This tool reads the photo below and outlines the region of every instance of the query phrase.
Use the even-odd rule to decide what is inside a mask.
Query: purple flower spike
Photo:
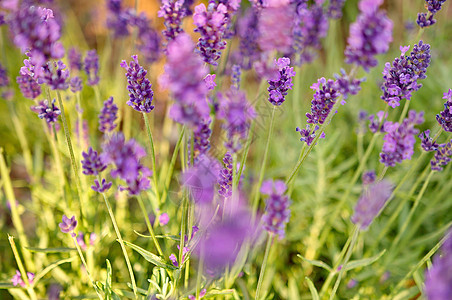
[[[270,103],[276,106],[280,106],[285,100],[285,96],[288,94],[288,90],[292,89],[293,85],[292,81],[292,77],[295,76],[295,72],[291,66],[290,68],[290,59],[286,57],[284,57],[274,61],[278,69],[278,74],[276,78],[268,80],[269,85],[268,89],[269,95],[269,99],[268,99]]]
[[[48,62],[43,68],[42,74],[38,78],[38,83],[41,84],[45,83],[50,86],[51,90],[66,90],[69,86],[68,77],[69,79],[69,70],[66,69],[66,65],[60,60],[56,62]]]
[[[259,20],[257,11],[251,7],[246,10],[246,11],[244,16],[237,19],[236,30],[238,36],[240,40],[239,51],[239,55],[241,67],[246,70],[250,69],[254,62],[258,61],[260,57],[260,50],[257,42],[259,38],[258,24]]]
[[[410,100],[412,96],[412,92],[419,90],[422,86],[417,80],[426,78],[426,70],[430,63],[431,58],[430,51],[430,45],[425,44],[421,41],[416,45],[415,45],[410,55],[405,55],[409,48],[410,47],[401,47],[402,52],[400,58],[395,58],[392,66],[388,63],[386,63],[383,73],[384,82],[382,88],[384,94],[380,98],[393,108],[399,106],[402,99]]]
[[[425,5],[428,11],[428,15],[427,13],[419,13],[417,19],[417,24],[422,28],[431,26],[435,24],[437,20],[433,19],[433,18],[438,11],[441,10],[442,5],[447,0],[425,0]]]
[[[423,150],[428,152],[432,151],[436,151],[440,145],[434,141],[432,137],[430,137],[430,130],[426,130],[420,134],[419,137],[421,140],[421,146],[423,149]]]
[[[341,19],[342,17],[342,10],[345,3],[345,0],[330,0],[330,3],[328,9],[328,17],[334,19]]]
[[[99,58],[97,54],[96,50],[88,50],[86,54],[84,61],[84,70],[87,74],[88,78],[87,84],[91,86],[97,85],[99,81],[98,70],[99,72]]]
[[[210,142],[209,140],[211,135],[211,131],[210,127],[211,119],[209,118],[208,120],[202,121],[199,124],[197,128],[193,130],[194,146],[194,164],[196,165],[198,161],[201,156],[207,153],[210,148]],[[189,149],[189,155],[191,161],[191,155],[190,150],[192,149]]]
[[[305,129],[301,129],[298,127],[297,126],[296,131],[300,133],[301,136],[300,141],[305,142],[306,142],[307,145],[310,146],[314,140],[316,136],[316,132],[319,128],[319,126],[318,125],[314,126],[313,130],[311,132],[311,126],[308,124],[307,124]],[[321,134],[320,138],[324,138],[324,133]]]
[[[311,112],[306,114],[307,119],[307,123],[314,124],[323,124],[331,111],[339,95],[338,88],[336,82],[331,79],[327,80],[323,77],[318,80],[319,81],[311,86],[311,89],[315,90],[313,98],[314,98],[311,102]]]
[[[363,185],[369,185],[374,183],[376,179],[376,175],[375,171],[371,170],[373,171],[368,171],[363,173],[362,178]]]
[[[105,178],[101,180],[101,184],[96,178],[94,181],[94,185],[91,186],[91,188],[95,191],[99,193],[104,193],[110,189],[112,185],[112,182],[107,182]]]
[[[233,170],[233,159],[230,153],[228,152],[227,151],[223,159],[223,161],[224,167],[220,170],[218,183],[220,187],[219,188],[218,192],[221,197],[225,200],[231,197],[232,196],[232,192]]]
[[[98,129],[102,132],[105,133],[109,133],[113,131],[116,127],[117,126],[114,122],[116,121],[117,117],[118,108],[116,104],[114,102],[113,97],[111,97],[104,101],[103,107],[99,115],[99,125]]]
[[[70,50],[69,48],[68,54],[69,66],[71,71],[80,71],[82,68],[82,56],[80,52],[75,48],[71,48]]]
[[[232,66],[232,79],[231,77],[232,87],[233,87],[237,90],[241,89],[240,88],[241,76],[241,69],[240,65],[236,65],[236,64]]]
[[[373,220],[377,217],[387,201],[388,201],[393,189],[393,185],[387,180],[382,180],[371,184],[364,191],[357,203],[355,207],[353,216],[351,217],[351,221],[355,224],[360,226],[360,230],[365,230],[369,227]]]
[[[433,263],[430,269],[426,270],[425,279],[425,293],[428,300],[435,300],[452,299],[452,230],[449,230],[446,234],[446,240],[441,248],[441,254],[437,254],[433,259]]]
[[[61,34],[60,26],[53,16],[53,11],[49,9],[35,6],[22,5],[22,7],[13,12],[9,21],[9,26],[11,34],[14,38],[14,44],[21,49],[22,53],[31,52],[33,64],[39,68],[43,66],[50,59],[61,59],[64,55],[64,49],[62,45],[59,41]]]
[[[58,117],[61,113],[60,109],[55,105],[56,100],[54,98],[50,106],[49,105],[48,100],[39,101],[39,105],[31,107],[31,110],[38,114],[39,119],[45,119],[49,126],[56,122],[58,118]]]
[[[181,28],[183,19],[187,14],[187,11],[184,6],[184,0],[163,0],[159,11],[158,12],[158,17],[164,18],[164,24],[166,29],[162,31],[163,34],[166,38],[168,42],[172,40],[180,33],[184,30]]]
[[[208,90],[204,81],[207,70],[199,56],[194,53],[194,44],[190,37],[186,33],[181,33],[172,41],[167,45],[167,62],[165,66],[165,73],[160,78],[160,83],[163,88],[169,89],[172,94],[175,101],[170,110],[170,117],[177,122],[187,125],[192,128],[196,128],[200,121],[209,118],[210,108],[206,100]]]
[[[390,42],[392,42],[392,34],[393,24],[391,20],[387,17],[385,12],[377,9],[384,1],[366,0],[361,0],[359,3],[359,7],[361,12],[356,22],[350,26],[350,34],[348,40],[348,45],[345,51],[346,62],[350,64],[355,64],[363,67],[367,72],[371,68],[377,65],[376,55],[384,53],[388,51]]]
[[[146,113],[150,113],[154,108],[152,104],[153,96],[154,94],[151,88],[152,87],[150,81],[146,77],[147,71],[138,63],[138,59],[136,55],[132,56],[133,61],[131,61],[128,66],[127,63],[124,59],[120,65],[127,70],[126,76],[128,82],[129,100],[127,104],[137,111]]]
[[[421,124],[424,122],[423,115],[423,111],[418,114],[412,109],[409,113],[409,117],[405,119],[402,123],[385,122],[383,128],[386,133],[384,137],[384,142],[382,151],[380,154],[380,162],[385,164],[388,167],[392,167],[396,165],[396,163],[402,163],[403,160],[410,160],[412,155],[414,152],[415,137],[420,131],[413,126]]]
[[[207,8],[203,3],[195,7],[195,12],[193,15],[193,20],[196,27],[195,32],[199,32],[201,36],[198,41],[197,46],[197,50],[205,62],[214,66],[218,65],[217,61],[221,55],[221,51],[226,47],[226,41],[223,40],[226,31],[228,19],[227,16],[227,7],[221,3],[217,5],[215,2],[210,2]]]
[[[76,222],[75,216],[73,216],[69,219],[66,215],[63,215],[62,220],[62,222],[58,224],[60,228],[63,233],[71,233],[71,234],[74,238],[76,235],[74,232],[75,229],[77,225],[77,220]]]
[[[93,150],[93,148],[89,146],[88,152],[82,152],[82,155],[84,159],[80,162],[82,163],[83,174],[88,175],[97,175],[106,169],[107,165],[102,161],[100,156],[99,156],[97,151]]]
[[[9,85],[9,80],[7,72],[5,68],[0,64],[0,87],[5,87]]]
[[[436,151],[434,156],[432,160],[431,161],[431,169],[435,171],[442,171],[444,166],[445,166],[451,161],[452,151],[452,140],[446,144],[441,144]]]
[[[444,109],[441,113],[436,115],[436,119],[439,124],[443,129],[444,131],[448,132],[452,132],[452,89],[449,89],[449,91],[445,93],[443,99],[447,100],[444,104]]]
[[[16,76],[16,80],[22,93],[26,98],[30,99],[34,99],[38,97],[41,93],[41,88],[40,86],[34,78],[28,74],[23,74],[21,73],[17,78]]]
[[[80,77],[76,76],[72,78],[71,77],[70,83],[71,91],[74,93],[81,91],[83,87],[82,85],[82,81]]]
[[[287,189],[287,187],[284,182],[280,180],[274,181],[268,180],[263,183],[261,187],[261,193],[268,195],[266,203],[265,213],[262,219],[264,223],[264,229],[271,233],[278,235],[280,239],[285,238],[285,229],[286,225],[289,221],[290,215],[290,208],[291,201],[288,196],[283,195]]]
[[[373,115],[369,116],[369,128],[372,133],[380,132],[384,132],[383,123],[384,125],[384,119],[385,121],[388,116],[388,113],[384,114],[386,113],[384,111],[380,111]]]
[[[207,74],[204,79],[204,81],[208,90],[214,90],[216,86],[215,80],[216,78],[216,74]]]
[[[346,74],[345,70],[341,68],[341,74],[334,74],[334,76],[336,80],[338,92],[342,95],[344,100],[346,100],[347,99],[349,95],[356,95],[361,89],[361,83],[366,80],[364,79],[366,78],[358,79],[352,78],[350,75]]]

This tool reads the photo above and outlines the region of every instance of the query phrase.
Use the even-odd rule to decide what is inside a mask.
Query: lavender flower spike
[[[41,84],[45,83],[50,86],[51,90],[66,90],[69,86],[68,77],[69,79],[69,70],[66,69],[66,65],[60,60],[56,62],[49,62],[43,67],[43,71],[41,75],[37,79],[38,83]]]
[[[164,18],[164,24],[166,29],[162,31],[163,35],[166,37],[167,41],[173,40],[179,33],[183,32],[183,29],[181,28],[183,19],[186,15],[187,11],[184,6],[184,0],[163,0],[159,11],[158,12],[158,17]]]
[[[269,102],[274,105],[277,106],[281,105],[285,100],[285,96],[288,94],[288,90],[292,89],[293,85],[292,81],[292,77],[295,76],[295,72],[291,66],[290,68],[290,59],[285,57],[277,59],[279,60],[275,60],[275,64],[278,68],[278,74],[276,78],[268,80],[269,85],[268,89],[269,95]]]
[[[75,216],[73,216],[69,219],[66,215],[63,215],[62,220],[62,222],[58,224],[60,228],[63,233],[71,233],[71,234],[74,238],[76,235],[74,232],[75,229],[77,225],[77,220],[76,222]]]
[[[154,108],[152,104],[153,96],[154,94],[152,90],[150,81],[146,77],[147,72],[140,64],[139,66],[137,55],[132,56],[133,61],[131,61],[128,66],[127,63],[124,59],[119,65],[127,70],[126,75],[128,83],[127,88],[129,92],[129,100],[127,104],[137,111],[146,113],[150,113]]]
[[[444,93],[444,97],[442,98],[446,100],[444,104],[444,109],[441,113],[436,115],[436,119],[439,124],[443,129],[444,131],[448,132],[452,132],[452,89],[449,89],[448,92]]]
[[[449,230],[446,236],[447,238],[443,245],[441,249],[442,255],[437,254],[434,258],[431,268],[426,271],[425,280],[425,293],[428,300],[435,300],[452,299],[452,230]]]
[[[227,16],[227,7],[221,3],[217,5],[214,1],[211,1],[207,8],[203,3],[195,7],[195,12],[193,15],[193,20],[196,27],[195,32],[199,32],[201,36],[198,41],[198,50],[205,62],[214,66],[218,65],[217,60],[221,57],[221,52],[225,47],[227,43],[223,40],[226,31],[226,27],[228,19]]]
[[[51,125],[57,121],[58,117],[61,113],[60,109],[55,105],[56,100],[54,98],[50,106],[48,100],[39,101],[39,105],[31,107],[31,110],[37,113],[39,118],[41,119],[45,119],[45,121],[49,124],[47,125]]]
[[[350,64],[355,64],[363,67],[367,72],[372,67],[377,65],[376,55],[384,53],[388,51],[390,42],[392,42],[392,35],[393,23],[386,15],[386,13],[377,8],[383,3],[383,0],[361,0],[359,3],[359,8],[361,12],[356,22],[350,26],[350,34],[348,40],[348,45],[345,51],[346,62]]]
[[[442,171],[444,167],[445,166],[451,161],[452,151],[452,140],[445,144],[439,145],[438,149],[437,149],[433,158],[431,161],[431,169],[435,171]]]
[[[86,54],[84,61],[84,69],[87,75],[88,75],[88,79],[87,84],[91,86],[97,85],[99,81],[98,70],[99,72],[99,58],[97,54],[96,50],[88,50]]]
[[[117,126],[114,122],[116,121],[117,117],[118,108],[116,104],[115,104],[112,96],[105,101],[104,102],[103,107],[99,115],[99,128],[98,126],[99,131],[103,132],[104,133],[109,133],[113,131],[116,127]]]
[[[83,174],[88,175],[97,175],[106,169],[106,164],[102,161],[100,156],[99,156],[97,151],[93,150],[93,148],[89,146],[88,152],[82,152],[83,159],[81,162],[82,164]]]
[[[364,191],[357,203],[355,207],[353,216],[351,217],[351,221],[355,224],[360,226],[360,230],[365,230],[369,227],[372,222],[379,214],[381,210],[389,199],[392,192],[393,186],[390,182],[386,180],[382,180],[371,184]]]
[[[261,189],[261,193],[269,196],[267,199],[265,213],[262,219],[264,223],[264,229],[279,236],[279,238],[284,238],[285,234],[285,227],[289,220],[290,216],[290,207],[291,201],[288,196],[283,195],[287,189],[287,187],[283,181],[278,180],[274,181],[268,180],[262,184]]]

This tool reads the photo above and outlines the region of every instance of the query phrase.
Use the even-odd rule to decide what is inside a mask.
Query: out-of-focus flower
[[[233,170],[233,159],[230,153],[226,152],[223,159],[223,168],[220,170],[219,175],[219,181],[218,179],[219,188],[218,192],[220,196],[224,199],[228,199],[232,196],[232,192]]]
[[[386,15],[386,13],[378,9],[383,2],[383,0],[361,0],[359,3],[359,8],[361,12],[357,19],[357,21],[350,26],[350,33],[348,39],[348,45],[345,51],[346,62],[350,64],[355,64],[362,67],[367,71],[371,68],[377,65],[376,55],[384,53],[388,51],[390,42],[392,42],[392,35],[393,23]]]
[[[254,62],[258,61],[260,57],[260,50],[257,42],[259,38],[259,34],[258,25],[259,19],[257,10],[251,7],[245,11],[244,15],[237,19],[236,32],[240,42],[239,47],[239,51],[238,56],[241,67],[246,70],[250,69]]]
[[[209,140],[211,135],[211,131],[210,127],[211,119],[201,121],[197,127],[193,131],[193,156],[194,164],[197,164],[198,158],[207,153],[210,148],[210,142]],[[189,147],[189,157],[191,161],[191,147]]]
[[[91,188],[95,191],[99,193],[104,193],[111,188],[112,184],[112,182],[107,182],[105,178],[103,178],[99,184],[99,182],[96,178],[94,181],[94,185],[91,186]]]
[[[75,48],[73,47],[69,49],[68,53],[69,67],[71,71],[76,71],[74,72],[81,71],[82,67],[82,57],[81,53]]]
[[[97,85],[100,79],[98,75],[99,67],[99,58],[96,50],[88,50],[85,56],[84,63],[84,70],[86,73],[88,77],[87,84],[91,86]]]
[[[263,215],[262,220],[264,223],[264,229],[271,233],[276,234],[281,239],[285,237],[285,229],[286,225],[289,221],[290,215],[290,208],[291,201],[288,196],[284,194],[287,189],[287,187],[283,181],[278,180],[274,181],[268,180],[264,181],[261,187],[261,193],[269,196],[266,202],[265,214]]]
[[[424,122],[423,111],[418,114],[413,110],[411,110],[407,118],[401,123],[385,122],[383,128],[386,133],[384,137],[384,142],[382,151],[380,154],[380,161],[389,167],[393,167],[396,163],[400,163],[404,160],[410,160],[412,155],[414,152],[415,137],[420,131],[413,126],[421,124]]]
[[[25,283],[21,277],[21,274],[19,270],[16,270],[16,274],[13,276],[11,280],[13,285],[15,286],[19,285],[24,288],[26,287]],[[30,284],[33,284],[33,279],[34,281],[35,274],[30,272],[27,272],[27,274],[28,280]]]
[[[436,115],[436,119],[439,124],[443,129],[444,131],[448,132],[452,132],[452,89],[449,89],[448,92],[444,93],[444,97],[442,98],[446,100],[444,104],[444,110],[438,114]]]
[[[199,299],[205,298],[203,297],[205,296],[207,291],[206,289],[202,289],[199,293]],[[192,295],[189,295],[188,298],[190,300],[196,300],[196,296]]]
[[[184,0],[163,0],[158,13],[158,17],[164,18],[164,24],[166,29],[162,31],[163,35],[166,37],[167,41],[173,40],[179,33],[183,32],[182,25],[183,18],[186,16],[187,12],[186,8],[184,6]]]
[[[114,122],[116,121],[117,117],[118,108],[116,104],[114,102],[113,97],[109,97],[104,103],[101,111],[99,115],[99,128],[98,126],[99,131],[103,132],[104,133],[109,133],[113,131],[116,127],[117,126]]]
[[[432,160],[431,161],[431,169],[437,171],[442,171],[444,167],[445,166],[451,161],[452,151],[452,140],[448,142],[449,143],[439,145]]]
[[[219,165],[217,161],[207,155],[202,155],[204,156],[199,157],[198,163],[194,166],[191,167],[183,173],[182,178],[182,182],[185,187],[190,191],[191,197],[195,203],[199,203],[204,204],[212,202],[215,194],[215,187],[218,180],[219,169]]]
[[[294,13],[287,0],[286,1],[274,1],[270,3],[260,11],[258,25],[259,34],[258,41],[259,47],[264,51],[278,51],[284,53],[289,52],[291,49],[293,41],[293,36],[292,36]]]
[[[446,236],[447,236],[446,240],[441,248],[441,255],[438,254],[434,257],[432,267],[426,271],[425,280],[425,293],[428,300],[435,300],[452,299],[452,232],[450,229]]]
[[[368,171],[363,173],[362,178],[363,185],[367,185],[366,186],[374,183],[376,179],[376,175],[375,171],[371,170],[373,171]]]
[[[379,111],[374,115],[369,116],[369,128],[372,133],[380,132],[384,132],[384,125],[383,127],[384,122],[388,116],[388,114],[383,111]]]
[[[169,220],[169,217],[167,213],[162,213],[159,217],[159,222],[161,226],[166,226],[164,225],[168,224]]]
[[[328,8],[328,17],[334,19],[341,19],[342,17],[342,10],[345,3],[345,0],[331,0],[329,5]]]
[[[363,192],[355,207],[353,216],[351,217],[351,221],[355,224],[359,226],[360,230],[366,230],[372,222],[379,214],[381,210],[389,199],[392,192],[393,186],[390,182],[386,180],[381,180],[383,181],[378,181],[371,184]]]
[[[56,62],[49,62],[43,67],[43,71],[37,79],[38,83],[41,84],[45,83],[53,90],[66,90],[69,86],[68,77],[69,79],[69,70],[66,69],[66,65],[60,60]]]
[[[72,78],[71,79],[69,83],[71,88],[71,91],[74,93],[81,91],[83,87],[82,85],[82,81],[80,77],[76,76]]]

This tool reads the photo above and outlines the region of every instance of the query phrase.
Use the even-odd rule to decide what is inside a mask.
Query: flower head
[[[184,0],[163,0],[158,13],[158,17],[164,18],[164,24],[166,29],[162,31],[163,35],[166,37],[167,41],[173,40],[179,33],[183,32],[183,29],[181,28],[183,19],[187,14],[187,10],[184,6]]]
[[[452,132],[452,91],[450,88],[449,91],[445,93],[443,99],[446,99],[446,102],[444,104],[444,110],[438,114],[436,115],[436,119],[439,124],[443,129],[444,131],[448,132]]]
[[[214,159],[206,155],[199,158],[198,164],[190,168],[182,174],[182,182],[185,187],[187,187],[191,194],[192,198],[195,203],[199,203],[204,204],[212,202],[215,195],[215,188],[218,178],[218,173],[219,166],[218,162]]]
[[[69,49],[68,54],[69,66],[71,71],[80,71],[82,68],[82,57],[81,53],[75,48],[73,47]]]
[[[278,69],[278,73],[277,77],[272,79],[268,80],[269,85],[268,89],[269,95],[269,101],[271,104],[279,106],[285,101],[285,97],[288,93],[288,89],[292,89],[293,85],[292,81],[292,77],[295,76],[295,72],[291,66],[290,68],[290,59],[286,57],[284,57],[274,61]]]
[[[282,3],[275,3],[266,7],[265,7],[260,11],[258,24],[259,36],[257,41],[260,49],[266,52],[273,51],[275,50],[284,53],[290,51],[292,46],[293,41],[292,32],[294,15],[293,10],[287,1],[279,1]]]
[[[129,100],[127,104],[137,111],[146,113],[150,113],[154,108],[152,104],[153,96],[154,95],[150,81],[146,77],[147,71],[138,63],[138,59],[136,55],[132,55],[132,60],[127,66],[127,62],[124,60],[121,62],[121,66],[127,70],[126,75],[128,83],[127,88],[129,92]]]
[[[223,159],[223,168],[220,170],[219,175],[219,181],[218,179],[219,188],[218,192],[220,196],[224,199],[228,199],[232,196],[232,192],[233,170],[233,159],[230,153],[226,152]]]
[[[99,81],[98,70],[99,72],[99,58],[96,50],[88,50],[86,54],[84,61],[84,69],[88,77],[88,79],[87,84],[91,86],[97,85]]]
[[[71,79],[69,83],[71,88],[71,90],[74,94],[75,93],[82,90],[82,81],[80,77],[76,76],[72,78]]]
[[[98,175],[107,168],[107,165],[102,161],[100,156],[97,151],[93,150],[93,148],[89,146],[88,152],[82,152],[83,159],[81,162],[82,164],[83,174],[88,175]]]
[[[442,171],[444,167],[445,166],[451,161],[452,151],[452,140],[448,142],[449,143],[439,145],[432,160],[431,161],[431,169],[437,171]]]
[[[66,215],[63,215],[62,220],[62,222],[58,224],[60,228],[63,233],[71,233],[71,234],[74,238],[76,235],[74,232],[75,229],[77,225],[77,220],[76,222],[75,216],[73,216],[69,219]]]
[[[39,105],[31,107],[31,110],[38,114],[39,119],[43,119],[49,124],[47,125],[51,125],[57,121],[58,117],[61,113],[60,109],[55,105],[55,99],[53,99],[51,104],[49,106],[49,104],[48,100],[39,101]]]
[[[284,238],[285,234],[285,229],[286,225],[289,221],[290,215],[290,208],[291,201],[288,196],[284,195],[284,194],[287,189],[287,187],[283,181],[278,180],[274,181],[268,180],[263,183],[261,187],[261,193],[269,196],[267,199],[266,204],[265,213],[262,219],[264,223],[264,229],[279,236],[279,238]]]
[[[109,133],[113,131],[116,127],[117,126],[114,122],[116,121],[117,117],[118,108],[116,104],[114,102],[113,97],[109,97],[104,103],[101,111],[99,115],[99,128],[98,126],[99,131],[103,132],[104,133]]]
[[[69,79],[69,70],[66,69],[66,65],[60,60],[56,62],[49,62],[43,67],[43,71],[37,79],[39,84],[45,83],[50,86],[51,90],[66,90],[69,86],[68,77]]]
[[[16,274],[13,276],[11,280],[13,285],[15,286],[19,285],[24,288],[26,287],[25,283],[21,277],[21,274],[19,270],[16,270]],[[35,274],[30,272],[27,272],[28,283],[33,284],[33,279],[34,281]]]

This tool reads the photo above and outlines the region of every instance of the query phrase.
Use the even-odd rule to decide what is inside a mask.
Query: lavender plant
[[[451,36],[450,1],[422,1],[408,6],[382,0],[296,0],[210,1],[167,0],[158,2],[111,0],[83,5],[60,0],[0,0],[0,230],[8,235],[0,238],[0,299],[331,299],[448,299],[452,296],[451,265],[451,202],[452,118],[452,87],[450,83],[452,64],[447,37]],[[408,29],[403,25],[408,21],[420,27]]]

